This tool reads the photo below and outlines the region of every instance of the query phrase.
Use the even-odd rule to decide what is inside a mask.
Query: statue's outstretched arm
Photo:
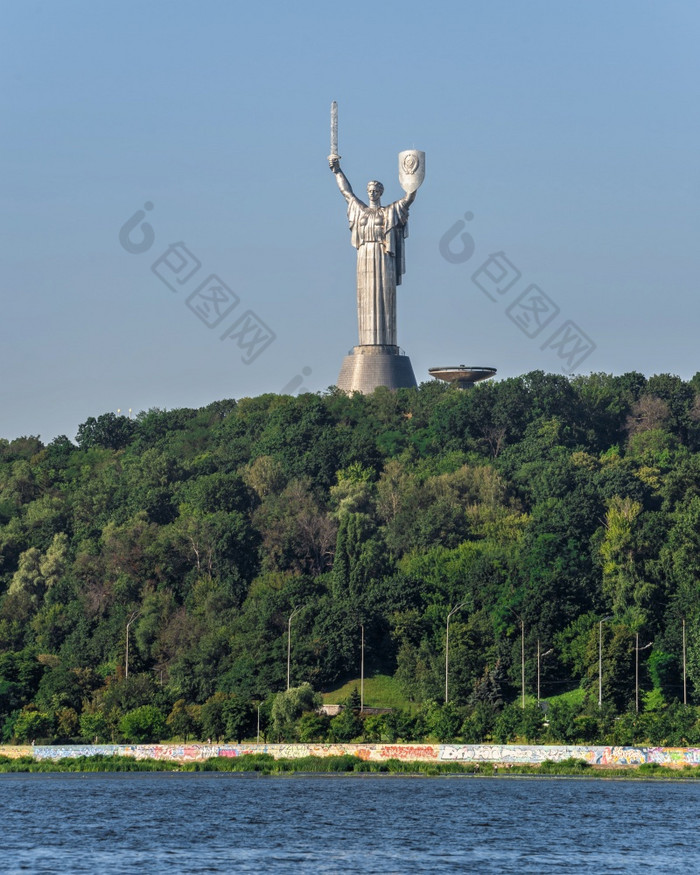
[[[328,158],[330,168],[334,174],[339,188],[344,197],[348,200],[352,197],[354,197],[354,193],[347,178],[341,169],[340,170],[339,158],[335,157]]]

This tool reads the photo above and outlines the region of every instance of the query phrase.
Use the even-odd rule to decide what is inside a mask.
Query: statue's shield
[[[399,167],[399,183],[406,193],[411,193],[416,191],[420,187],[424,180],[425,172],[425,152],[418,150],[408,150],[399,153],[398,157]]]

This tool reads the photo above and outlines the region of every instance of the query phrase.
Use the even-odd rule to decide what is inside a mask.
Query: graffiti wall
[[[468,763],[533,764],[577,758],[598,766],[632,766],[647,763],[675,766],[700,765],[700,748],[623,747],[538,745],[389,744],[192,744],[29,746],[0,746],[0,755],[9,757],[32,756],[39,761],[99,755],[110,756],[114,755],[179,762],[203,761],[212,757],[235,757],[247,754],[269,754],[276,758],[324,757],[350,755],[364,760],[383,761],[394,759],[405,761],[456,761]]]

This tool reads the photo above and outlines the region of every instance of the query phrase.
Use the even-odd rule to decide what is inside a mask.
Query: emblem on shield
[[[399,167],[399,183],[406,193],[414,192],[420,187],[424,180],[425,172],[425,152],[418,150],[408,150],[399,153],[398,157]]]

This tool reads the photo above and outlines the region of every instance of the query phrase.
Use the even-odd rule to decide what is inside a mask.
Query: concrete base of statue
[[[338,388],[348,393],[357,392],[368,395],[381,385],[393,390],[414,387],[417,385],[409,357],[402,354],[399,346],[379,345],[362,345],[354,347],[352,353],[344,358],[337,384]]]

